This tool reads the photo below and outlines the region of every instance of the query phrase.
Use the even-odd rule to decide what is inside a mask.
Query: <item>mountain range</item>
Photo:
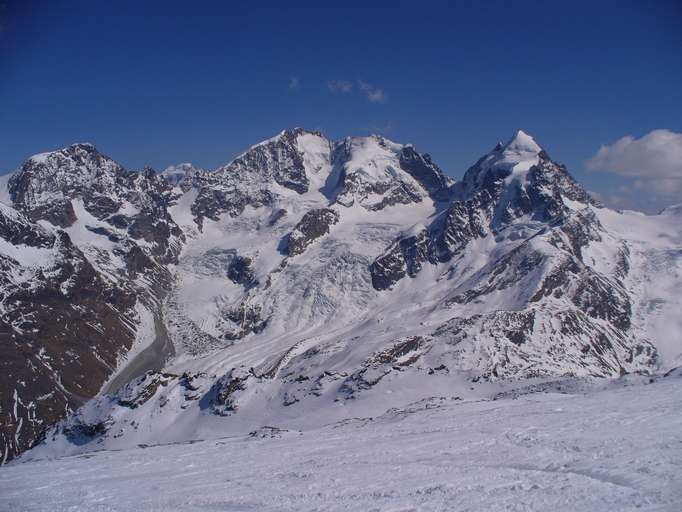
[[[483,156],[456,182],[425,153],[376,135],[332,141],[321,133],[295,128],[257,144],[215,171],[182,164],[158,173],[151,169],[129,171],[88,144],[75,144],[61,150],[33,156],[0,183],[0,444],[4,462],[33,447],[27,455],[70,454],[89,450],[211,438],[271,426],[299,428],[343,422],[430,397],[448,395],[464,400],[494,394],[506,383],[537,385],[566,378],[604,378],[665,372],[682,364],[682,299],[682,205],[654,215],[608,209],[597,201],[529,135],[521,130]]]

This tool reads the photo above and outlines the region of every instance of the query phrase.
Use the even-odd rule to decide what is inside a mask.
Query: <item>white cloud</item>
[[[588,168],[632,177],[662,179],[682,179],[682,134],[663,129],[657,129],[638,139],[631,136],[625,136],[613,144],[602,146],[595,156],[588,161]]]
[[[353,83],[349,81],[345,80],[332,80],[327,82],[327,86],[331,92],[350,93],[353,89]]]
[[[367,97],[369,101],[382,103],[388,100],[384,92],[380,89],[375,89],[377,90],[372,90],[367,92]]]
[[[359,79],[358,84],[359,89],[364,93],[369,101],[378,103],[382,103],[386,102],[388,98],[383,90],[379,88],[374,87],[373,85],[363,81]]]
[[[602,146],[595,156],[586,163],[589,169],[608,172],[631,178],[629,184],[620,186],[602,195],[602,199],[608,206],[637,209],[651,212],[660,210],[662,207],[682,200],[682,134],[659,128],[638,139],[631,136],[625,136],[611,145]]]
[[[289,90],[297,90],[300,88],[301,84],[300,79],[297,77],[290,77],[288,85]]]

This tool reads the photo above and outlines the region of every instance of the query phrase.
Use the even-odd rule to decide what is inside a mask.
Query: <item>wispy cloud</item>
[[[344,94],[351,93],[356,89],[371,102],[376,103],[384,103],[388,101],[388,97],[383,89],[378,88],[367,82],[360,80],[354,83],[354,82],[347,80],[332,80],[327,82],[328,89],[333,93],[340,93]]]
[[[327,82],[327,86],[330,91],[334,93],[348,93],[352,92],[353,88],[353,83],[349,81],[345,80],[332,80]]]
[[[301,85],[300,79],[297,77],[290,77],[288,84],[289,91],[290,90],[296,90],[300,89]]]
[[[365,95],[370,102],[380,103],[384,103],[388,101],[388,97],[382,89],[375,87],[371,84],[358,79],[358,87]]]

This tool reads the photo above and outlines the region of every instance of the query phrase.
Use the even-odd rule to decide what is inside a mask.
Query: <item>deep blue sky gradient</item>
[[[28,1],[0,3],[0,173],[16,169],[29,155],[86,140],[131,169],[148,164],[158,169],[187,160],[208,169],[223,164],[245,148],[288,127],[319,129],[334,138],[379,132],[398,142],[411,142],[431,155],[449,174],[458,177],[484,152],[522,127],[591,189],[605,193],[624,183],[625,178],[585,170],[585,162],[603,145],[628,134],[639,137],[658,127],[682,132],[682,1],[536,2],[532,1],[388,2],[220,2]],[[370,102],[357,88],[359,79],[385,91],[387,102]],[[332,80],[348,80],[355,84],[353,93],[332,93],[326,84]],[[301,83],[296,90],[288,86],[293,76]]]

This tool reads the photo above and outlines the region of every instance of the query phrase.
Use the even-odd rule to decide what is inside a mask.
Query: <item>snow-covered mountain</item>
[[[204,172],[203,169],[196,167],[190,163],[182,163],[180,164],[168,166],[165,170],[160,173],[169,184],[173,186],[183,186],[184,183],[190,186],[192,181],[196,175]]]
[[[378,136],[349,138],[335,142],[318,133],[294,128],[256,145],[223,167],[207,172],[184,164],[157,174],[150,170],[129,172],[85,143],[31,158],[8,181],[6,216],[43,241],[27,242],[3,230],[0,256],[12,277],[68,258],[59,252],[66,243],[92,270],[94,289],[118,289],[127,306],[106,299],[96,302],[119,315],[128,336],[82,333],[70,344],[73,321],[51,322],[49,329],[61,336],[60,358],[89,366],[88,357],[103,361],[98,372],[86,372],[91,386],[78,392],[74,375],[53,363],[37,365],[63,393],[52,394],[14,376],[0,387],[6,458],[31,445],[40,429],[25,430],[29,420],[44,426],[69,413],[86,398],[99,395],[46,432],[33,454],[70,453],[97,448],[209,438],[268,425],[296,428],[380,413],[387,408],[457,390],[462,397],[480,397],[488,382],[521,378],[606,377],[666,370],[680,364],[682,348],[678,287],[682,278],[682,228],[678,207],[655,216],[613,211],[600,205],[528,135],[520,131],[485,155],[455,183],[424,153]],[[13,376],[48,349],[44,325],[22,331],[22,353],[6,362]],[[94,302],[80,307],[70,295],[54,295],[61,309],[79,309],[84,323],[93,323]],[[18,335],[4,308],[2,322],[10,337]],[[50,417],[34,414],[39,400],[54,411]],[[9,276],[2,283],[3,296],[14,285]]]

